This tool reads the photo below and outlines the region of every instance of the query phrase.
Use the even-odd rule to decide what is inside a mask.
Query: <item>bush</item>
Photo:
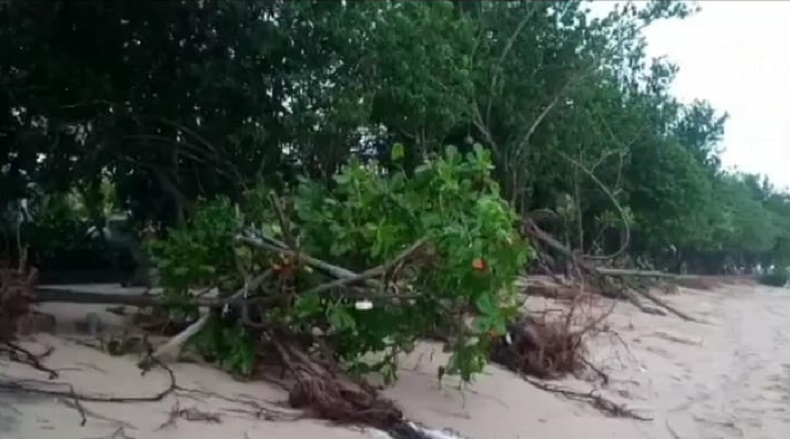
[[[512,284],[529,257],[529,248],[516,231],[517,215],[500,196],[497,185],[490,177],[492,166],[489,153],[479,147],[465,157],[449,147],[444,155],[428,159],[410,175],[402,170],[386,171],[375,165],[352,161],[335,176],[332,189],[308,180],[301,180],[290,196],[274,197],[263,187],[250,192],[236,211],[225,199],[205,203],[186,228],[172,233],[170,239],[156,245],[164,286],[170,294],[185,295],[188,287],[213,281],[225,295],[232,292],[254,273],[281,263],[272,257],[234,244],[233,234],[249,227],[281,240],[298,242],[302,252],[357,272],[383,264],[420,239],[429,245],[387,282],[387,287],[412,291],[412,303],[384,302],[366,310],[356,309],[353,301],[324,293],[303,293],[321,282],[320,276],[305,267],[298,266],[288,300],[265,311],[265,320],[286,325],[294,332],[306,332],[315,327],[328,328],[326,340],[342,362],[358,373],[378,371],[389,381],[396,378],[396,358],[399,352],[409,351],[419,339],[441,329],[452,333],[453,356],[445,371],[469,380],[487,364],[491,341],[505,332],[505,322],[518,313]],[[198,345],[214,357],[233,356],[232,368],[250,372],[255,337],[226,335],[246,330],[233,319],[214,325]],[[384,360],[372,366],[361,360],[370,353],[384,353]],[[398,161],[402,155],[402,147],[395,145],[392,158]],[[283,230],[279,216],[286,216],[289,230]],[[246,347],[226,345],[239,339]],[[474,317],[470,326],[465,323],[469,317]]]
[[[790,277],[788,274],[787,270],[779,269],[775,269],[768,272],[759,275],[757,279],[759,283],[764,285],[776,287],[782,287],[786,286]]]
[[[92,223],[82,215],[69,198],[68,194],[55,193],[40,196],[36,199],[34,218],[32,222],[23,223],[21,227],[21,240],[29,246],[29,263],[45,273],[56,271],[81,270],[107,270],[112,268],[111,253],[104,242],[87,238],[87,232]]]

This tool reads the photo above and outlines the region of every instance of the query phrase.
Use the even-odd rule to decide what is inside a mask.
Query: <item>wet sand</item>
[[[788,437],[790,423],[790,290],[740,285],[705,291],[682,289],[681,293],[665,298],[705,323],[685,322],[675,317],[647,315],[624,303],[618,304],[607,322],[612,332],[594,339],[590,346],[590,360],[612,379],[607,386],[579,379],[566,379],[553,384],[585,392],[593,390],[653,420],[644,421],[607,417],[588,405],[539,390],[510,373],[492,365],[474,384],[460,392],[453,381],[446,379],[440,389],[435,369],[447,359],[438,346],[426,343],[402,362],[399,382],[385,394],[399,402],[409,418],[436,428],[452,428],[470,439],[587,438],[711,439],[720,438],[774,439]],[[131,438],[269,438],[298,439],[308,438],[349,439],[382,437],[382,433],[337,427],[316,420],[266,421],[271,411],[293,413],[284,407],[285,393],[271,384],[239,382],[212,368],[191,364],[177,364],[172,366],[180,386],[203,392],[178,392],[159,402],[126,404],[82,403],[88,415],[86,426],[80,426],[80,416],[68,402],[48,397],[14,395],[0,392],[0,439]],[[56,348],[45,364],[60,371],[60,381],[72,384],[77,391],[118,395],[150,395],[167,386],[167,375],[156,370],[141,378],[134,356],[112,357],[59,336],[39,335],[25,346],[38,352],[48,345]],[[196,409],[218,415],[220,423],[183,419],[163,428],[177,403],[180,410]],[[1,379],[47,379],[42,373],[2,360],[0,374]],[[43,310],[57,314],[61,323],[84,313],[85,306],[51,304]],[[530,298],[531,307],[542,307],[549,302]]]

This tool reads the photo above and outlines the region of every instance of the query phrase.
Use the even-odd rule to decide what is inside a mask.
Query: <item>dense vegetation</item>
[[[677,69],[666,59],[647,59],[642,29],[657,20],[680,19],[693,12],[687,4],[663,0],[620,6],[604,17],[594,19],[583,2],[352,1],[75,1],[41,2],[14,0],[0,3],[0,204],[5,206],[27,196],[43,218],[49,207],[79,194],[84,218],[101,222],[110,201],[131,210],[140,224],[151,220],[180,228],[162,248],[163,280],[177,293],[211,275],[238,269],[239,251],[230,242],[241,227],[273,225],[271,205],[254,207],[273,190],[290,202],[307,250],[359,270],[382,262],[413,241],[428,235],[459,260],[412,276],[439,298],[446,293],[477,303],[479,312],[491,311],[492,320],[479,327],[481,333],[501,327],[507,306],[490,304],[528,258],[529,246],[513,247],[517,219],[529,217],[580,254],[617,255],[620,265],[718,273],[755,265],[784,267],[790,263],[790,197],[760,176],[725,172],[718,157],[727,117],[705,102],[681,103],[668,92]],[[383,333],[363,331],[372,328],[404,336],[395,344],[406,345],[436,316],[400,316],[385,328],[387,308],[376,325],[360,328],[332,303],[323,303],[300,314],[308,320],[317,312],[355,336],[355,344],[334,346],[350,358],[375,348]],[[28,233],[32,248],[40,252],[57,237],[82,239],[70,216],[66,225],[48,225],[51,234]],[[483,281],[467,268],[483,254],[497,265]],[[480,348],[457,370],[465,375],[475,370]],[[3,226],[6,241],[14,242],[14,218]],[[235,204],[246,206],[244,219],[233,215]],[[414,319],[404,331],[404,319]]]
[[[115,181],[119,201],[138,215],[178,223],[199,197],[226,196],[238,201],[245,189],[262,182],[278,188],[302,175],[331,185],[331,176],[351,157],[388,163],[392,143],[404,144],[406,170],[419,164],[423,156],[452,144],[465,153],[477,141],[491,150],[502,192],[520,214],[546,209],[557,212],[549,228],[576,249],[603,254],[618,249],[626,222],[631,229],[628,256],[667,265],[668,248],[675,248],[692,272],[718,272],[726,265],[785,264],[790,256],[790,206],[785,195],[759,176],[724,173],[717,156],[726,118],[703,101],[684,105],[668,93],[676,68],[666,59],[646,59],[641,29],[658,19],[680,19],[692,11],[683,3],[664,1],[618,7],[605,18],[592,18],[583,2],[320,2],[206,1],[140,2],[118,1],[40,2],[10,1],[0,5],[0,185],[4,204],[32,190],[49,193],[77,188],[91,201],[100,198],[102,177]]]

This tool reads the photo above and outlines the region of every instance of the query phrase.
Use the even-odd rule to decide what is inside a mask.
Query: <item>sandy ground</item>
[[[618,304],[608,323],[615,335],[597,338],[591,347],[591,360],[612,378],[608,386],[570,378],[556,384],[582,391],[595,390],[653,420],[643,421],[606,417],[590,406],[538,390],[514,375],[493,366],[470,387],[460,392],[451,381],[439,388],[435,370],[446,358],[436,346],[425,344],[403,362],[400,382],[385,393],[399,402],[411,419],[439,428],[450,428],[471,439],[586,438],[714,439],[721,438],[778,439],[790,435],[790,290],[745,286],[732,286],[710,291],[685,290],[667,299],[706,323],[690,323],[671,317],[645,315],[627,304]],[[0,393],[0,439],[99,438],[115,439],[200,438],[308,438],[347,439],[381,437],[380,433],[329,426],[320,421],[304,420],[282,422],[265,420],[270,410],[282,412],[283,392],[268,384],[236,382],[217,370],[196,365],[180,364],[173,366],[180,386],[203,392],[179,392],[160,402],[125,404],[83,403],[88,418],[85,426],[80,426],[80,417],[68,402],[46,397]],[[56,348],[46,363],[60,372],[60,381],[71,383],[77,391],[116,395],[151,395],[167,385],[167,376],[157,370],[141,378],[133,357],[115,358],[69,340],[67,336],[37,336],[30,349]],[[163,427],[175,405],[182,410],[197,409],[218,414],[220,423],[182,419]],[[41,373],[0,360],[0,379],[45,378]],[[76,306],[59,305],[44,310],[58,314],[60,323],[86,311]]]

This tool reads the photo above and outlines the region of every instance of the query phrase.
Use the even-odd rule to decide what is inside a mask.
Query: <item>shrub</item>
[[[790,279],[787,270],[781,269],[775,269],[768,272],[759,275],[757,279],[759,283],[764,285],[778,287],[783,287],[787,284]]]

